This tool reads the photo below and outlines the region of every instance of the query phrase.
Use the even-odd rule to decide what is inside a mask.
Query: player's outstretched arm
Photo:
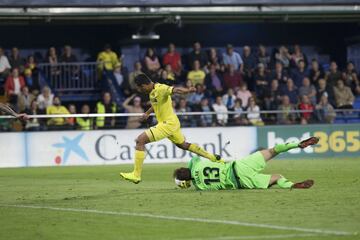
[[[181,87],[174,87],[173,90],[173,92],[171,93],[176,94],[186,94],[191,93],[196,91],[196,88],[194,87],[187,88]]]

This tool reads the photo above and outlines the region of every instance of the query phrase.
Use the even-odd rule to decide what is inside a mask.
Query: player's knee
[[[189,148],[190,144],[186,142],[184,142],[180,144],[176,144],[176,146],[184,150],[187,150]]]
[[[142,138],[138,137],[139,138],[135,139],[136,146],[144,146],[145,144],[145,142]]]
[[[273,181],[276,181],[282,178],[283,176],[279,174],[273,174],[272,177]]]

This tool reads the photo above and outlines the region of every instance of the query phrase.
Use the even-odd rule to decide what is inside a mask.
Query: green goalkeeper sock
[[[283,177],[278,180],[277,181],[277,185],[281,188],[287,189],[291,188],[294,183],[290,181]]]
[[[292,149],[297,148],[298,148],[298,144],[300,143],[296,142],[291,142],[293,143],[277,144],[274,148],[274,149],[277,154],[284,152],[286,152]]]

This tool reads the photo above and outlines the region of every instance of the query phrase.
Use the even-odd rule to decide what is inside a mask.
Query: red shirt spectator
[[[8,77],[5,83],[5,85],[4,87],[6,95],[10,96],[11,95],[16,95],[20,94],[21,90],[25,85],[25,82],[23,77],[21,76],[19,76],[19,70],[16,68],[14,68],[11,75],[9,76]]]
[[[182,66],[181,61],[181,57],[179,53],[175,51],[175,45],[171,43],[169,45],[168,51],[163,57],[163,65],[170,65],[172,70],[177,74],[179,74],[181,71]]]
[[[242,86],[243,81],[242,77],[240,73],[235,71],[234,68],[234,66],[230,64],[229,67],[229,71],[224,74],[224,80],[225,88],[227,89],[232,88],[236,88],[240,87],[241,84]]]
[[[303,94],[301,103],[299,105],[299,109],[302,110],[310,110],[310,111],[314,110],[314,106],[312,105],[308,96]],[[306,125],[311,118],[312,114],[312,112],[304,112],[302,113],[301,114],[301,123]]]

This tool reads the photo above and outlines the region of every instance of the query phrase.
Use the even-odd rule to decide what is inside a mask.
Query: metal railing
[[[52,89],[59,93],[63,92],[76,91],[91,91],[96,90],[97,86],[98,75],[98,71],[97,71],[99,63],[95,62],[77,62],[73,63],[59,63],[55,64],[45,63],[39,64],[38,67],[41,73],[48,83]]]

